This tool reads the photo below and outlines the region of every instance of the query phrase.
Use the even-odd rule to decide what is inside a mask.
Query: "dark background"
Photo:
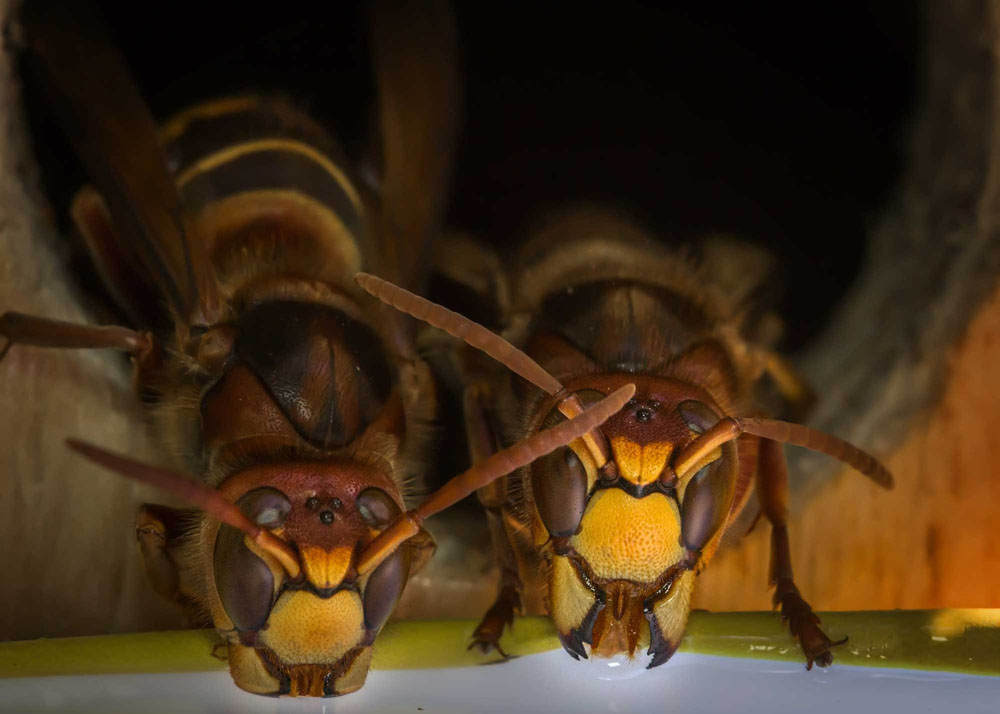
[[[893,192],[919,64],[915,2],[679,3],[577,2],[457,3],[463,60],[465,120],[450,211],[451,222],[502,247],[518,240],[542,212],[579,200],[603,201],[631,213],[665,241],[681,244],[709,231],[728,231],[768,246],[781,261],[780,309],[787,322],[786,350],[799,349],[816,334],[855,275],[864,255],[866,233]],[[166,3],[99,2],[98,6],[158,118],[197,100],[240,89],[278,90],[294,95],[331,126],[357,155],[366,142],[372,118],[371,72],[364,15],[359,3],[265,4],[178,1]],[[47,187],[57,207],[65,206],[82,177],[42,106],[29,94],[29,107]]]

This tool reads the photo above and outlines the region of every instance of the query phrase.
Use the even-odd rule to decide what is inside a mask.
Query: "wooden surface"
[[[0,640],[123,631],[183,625],[183,620],[147,585],[131,528],[139,502],[157,498],[155,490],[134,485],[85,462],[63,446],[67,435],[81,438],[143,458],[161,460],[146,432],[143,413],[131,387],[128,366],[118,354],[32,349],[15,346],[0,365],[0,540],[3,544],[3,567],[0,573]],[[38,178],[29,155],[30,145],[8,54],[0,55],[0,310],[15,310],[68,320],[89,320],[66,264],[68,240],[56,233],[52,216],[38,190]],[[0,0],[0,20],[5,19],[11,3]]]
[[[980,310],[951,354],[945,390],[941,401],[911,429],[900,446],[885,460],[898,483],[892,492],[883,492],[853,472],[842,473],[817,493],[803,509],[793,514],[789,527],[796,578],[803,594],[817,610],[967,607],[1000,607],[1000,380],[1000,292],[998,288]],[[694,606],[717,610],[769,608],[767,589],[768,528],[763,521],[739,548],[720,554],[700,578]]]

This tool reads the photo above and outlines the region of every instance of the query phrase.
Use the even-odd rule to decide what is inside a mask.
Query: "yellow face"
[[[409,574],[413,549],[409,543],[395,551],[369,573],[358,575],[356,555],[402,512],[400,500],[370,474],[339,473],[337,479],[330,479],[323,465],[300,464],[281,468],[282,477],[274,477],[273,469],[242,476],[236,504],[250,520],[294,547],[301,570],[292,578],[278,560],[238,529],[206,519],[201,535],[210,567],[206,591],[213,621],[228,646],[231,676],[239,687],[258,694],[302,696],[333,696],[353,692],[364,684],[371,660],[373,641],[397,603]]]
[[[586,476],[588,498],[576,531],[555,544],[549,586],[550,612],[565,648],[575,657],[594,655],[608,657],[624,652],[632,657],[641,645],[652,655],[650,667],[668,659],[682,640],[695,578],[693,570],[679,568],[688,555],[681,538],[681,515],[678,500],[664,490],[649,487],[656,483],[673,449],[672,444],[657,442],[641,445],[619,436],[610,440],[621,487],[594,488],[601,482],[588,450],[579,443],[572,444],[571,466],[580,465]]]
[[[287,575],[274,557],[258,549],[252,541],[243,536],[242,547],[260,562],[270,577],[269,609],[264,624],[257,630],[241,629],[234,620],[243,614],[230,597],[224,602],[221,593],[226,593],[226,586],[214,581],[210,583],[210,605],[214,623],[227,644],[231,675],[238,686],[253,693],[298,696],[333,696],[355,691],[365,683],[371,658],[373,640],[401,591],[409,566],[409,551],[404,548],[368,575],[352,582],[353,549],[343,547],[326,550],[313,546],[299,548],[304,576],[290,588]]]
[[[667,661],[683,639],[696,575],[716,549],[733,505],[738,461],[734,443],[711,452],[678,481],[670,459],[718,419],[718,410],[683,385],[642,392],[600,428],[611,449],[611,460],[599,471],[589,448],[580,440],[539,460],[531,468],[535,542],[550,555],[549,610],[565,649],[574,657],[635,655],[641,645],[649,656],[649,668]],[[586,401],[593,401],[587,390],[577,392]],[[550,412],[543,425],[560,417]]]
[[[637,498],[618,488],[597,490],[590,499],[580,526],[580,532],[569,539],[569,545],[588,563],[591,573],[602,581],[623,580],[641,584],[652,584],[664,572],[683,558],[685,551],[680,542],[680,517],[677,504],[662,493],[653,493]]]
[[[363,600],[357,591],[343,590],[328,598],[320,598],[309,592],[290,590],[281,594],[275,602],[265,629],[261,632],[256,646],[250,647],[238,642],[228,641],[231,675],[238,686],[246,690],[262,694],[286,693],[292,696],[327,696],[355,691],[364,684],[372,652],[371,644],[364,646],[366,635]]]

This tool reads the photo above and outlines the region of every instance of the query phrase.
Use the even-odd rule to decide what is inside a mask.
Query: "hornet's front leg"
[[[4,358],[13,345],[18,344],[40,347],[72,349],[116,349],[127,353],[131,356],[134,368],[133,381],[136,391],[142,393],[156,391],[155,375],[160,365],[163,350],[150,332],[139,332],[120,326],[102,326],[84,325],[12,312],[0,314],[0,361]]]
[[[473,634],[469,649],[475,648],[486,654],[495,649],[503,657],[509,656],[499,644],[505,630],[512,625],[515,616],[521,609],[521,594],[522,584],[517,572],[515,559],[499,509],[487,509],[487,516],[494,551],[497,556],[501,568],[499,590],[494,602],[484,615]]]
[[[503,518],[503,509],[507,502],[506,478],[501,478],[476,492],[478,499],[485,510],[494,552],[500,567],[500,583],[497,598],[484,616],[474,632],[469,649],[477,648],[485,654],[494,649],[504,657],[508,656],[499,643],[506,628],[511,625],[516,613],[520,611],[522,584],[518,574],[517,562]],[[485,406],[489,387],[480,384],[467,386],[464,393],[464,415],[471,463],[480,462],[497,451],[496,431],[490,423],[488,411]]]
[[[99,326],[83,325],[22,314],[15,312],[6,312],[0,316],[0,338],[4,339],[0,347],[1,360],[15,343],[41,347],[87,349],[112,348],[127,352],[139,360],[151,353],[155,347],[150,333],[138,332],[119,326]]]
[[[773,600],[775,607],[780,607],[783,620],[788,624],[791,634],[798,640],[806,659],[807,669],[811,669],[814,663],[822,667],[829,666],[833,660],[832,648],[846,643],[847,638],[834,642],[825,633],[820,626],[820,619],[801,595],[793,579],[787,524],[788,480],[787,467],[781,443],[761,438],[757,474],[757,489],[763,513],[772,525],[771,544],[770,583],[775,589]]]

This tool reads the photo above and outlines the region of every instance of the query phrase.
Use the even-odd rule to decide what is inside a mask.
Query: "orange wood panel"
[[[789,524],[795,574],[802,594],[819,610],[1000,606],[1000,293],[998,289],[981,307],[962,340],[955,346],[941,402],[913,426],[905,440],[885,461],[898,482],[894,491],[884,492],[854,473],[844,472],[817,493],[802,511],[793,514]],[[739,548],[719,554],[700,579],[694,606],[714,610],[757,609],[770,607],[770,593],[766,588],[769,530],[763,519]]]

